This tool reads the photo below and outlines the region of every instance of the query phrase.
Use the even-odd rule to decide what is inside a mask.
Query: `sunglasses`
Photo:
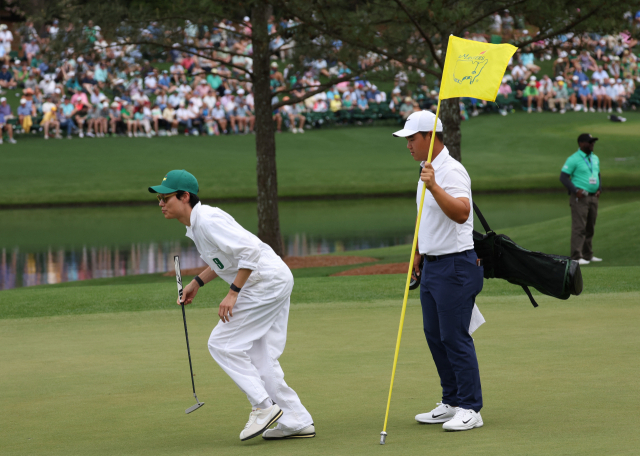
[[[170,197],[175,195],[178,193],[176,192],[172,192],[174,193],[166,194],[156,194],[156,195],[158,202],[164,202],[166,205],[166,203]]]

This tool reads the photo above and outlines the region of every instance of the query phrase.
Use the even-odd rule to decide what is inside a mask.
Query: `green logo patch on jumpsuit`
[[[224,269],[224,266],[218,258],[214,258],[212,261],[221,269]]]

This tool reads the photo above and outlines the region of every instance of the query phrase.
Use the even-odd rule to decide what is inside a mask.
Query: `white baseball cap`
[[[436,117],[431,111],[423,110],[411,114],[406,121],[403,129],[393,133],[393,136],[398,137],[407,137],[419,132],[426,132],[433,131],[434,122]],[[442,132],[443,130],[442,124],[440,119],[437,120],[436,132]]]

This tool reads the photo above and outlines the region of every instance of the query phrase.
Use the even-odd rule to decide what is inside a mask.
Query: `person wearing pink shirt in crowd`
[[[71,97],[71,102],[75,105],[81,104],[85,105],[89,105],[89,101],[87,96],[85,92],[80,91],[76,91]]]
[[[15,144],[16,142],[13,137],[13,129],[12,125],[8,123],[8,119],[14,118],[10,107],[7,103],[7,99],[3,96],[0,100],[0,144],[2,144],[2,134],[3,130],[6,130],[9,137],[9,143]]]

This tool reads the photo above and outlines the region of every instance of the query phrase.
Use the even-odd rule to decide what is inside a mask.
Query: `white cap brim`
[[[395,137],[408,137],[418,133],[418,131],[406,129],[403,129],[393,133],[394,138]]]
[[[436,123],[435,128],[436,132],[442,132],[443,129],[441,120],[436,118],[435,114],[430,111],[422,110],[410,114],[406,120],[403,129],[393,133],[393,137],[407,137],[413,135],[418,132],[426,132],[433,131],[434,127],[434,123]]]

